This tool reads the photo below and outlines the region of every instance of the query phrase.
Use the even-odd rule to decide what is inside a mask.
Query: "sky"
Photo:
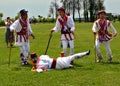
[[[48,13],[49,15],[49,11],[50,3],[55,0],[1,0],[0,3],[0,12],[4,13],[3,14],[3,18],[6,18],[8,16],[12,17],[13,19],[21,9],[25,9],[29,11],[28,13],[29,17],[35,16],[36,17],[39,15],[46,17],[47,17]],[[120,7],[119,3],[120,5],[120,0],[105,0],[104,4],[106,8],[106,12],[117,14],[120,14]]]

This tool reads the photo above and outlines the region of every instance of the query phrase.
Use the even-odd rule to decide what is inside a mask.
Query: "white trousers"
[[[75,59],[81,58],[85,56],[86,56],[86,55],[88,51],[80,53],[78,53],[70,56],[64,57],[58,57],[57,60],[56,65],[56,69],[69,68],[70,66],[71,61],[73,61]]]
[[[70,55],[73,55],[74,53],[74,40],[69,40],[71,41],[65,40],[60,41],[62,42],[63,48],[64,56],[67,56],[67,48],[69,42],[70,50]]]
[[[112,53],[110,47],[110,43],[109,42],[111,41],[105,41],[101,43],[101,42],[98,41],[100,40],[96,40],[96,46],[95,44],[96,50],[96,51],[98,58],[102,58],[102,55],[100,50],[100,46],[102,43],[105,47],[107,52],[108,58],[108,59],[112,57]]]
[[[20,46],[20,53],[24,55],[20,58],[27,59],[29,54],[30,49],[29,42],[26,43]]]

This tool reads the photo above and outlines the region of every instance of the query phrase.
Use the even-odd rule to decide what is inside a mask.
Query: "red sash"
[[[99,20],[98,22],[100,26],[100,30],[98,31],[99,39],[100,42],[107,41],[109,41],[112,37],[112,33],[111,35],[108,31],[108,27],[110,24],[109,22],[107,25],[107,20]],[[98,27],[98,24],[97,25]]]
[[[59,22],[62,26],[61,30],[61,34],[65,34],[64,35],[66,39],[66,40],[70,40],[68,39],[72,40],[71,33],[70,35],[71,32],[69,27],[68,29],[68,26],[66,31],[64,27],[68,25],[66,25],[68,18],[68,16],[66,14],[63,19],[59,18],[58,19]],[[68,33],[69,39],[67,36]]]
[[[56,68],[56,60],[58,59],[54,58],[52,63],[51,68],[54,69]]]
[[[20,25],[21,23],[22,28],[20,32],[17,32],[17,37],[16,37],[17,39],[19,34],[20,38],[20,42],[22,42],[22,37],[23,37],[25,42],[28,41],[28,28],[27,30],[28,27],[27,22],[28,21],[24,22],[20,19],[19,18]],[[18,41],[18,39],[15,40]]]

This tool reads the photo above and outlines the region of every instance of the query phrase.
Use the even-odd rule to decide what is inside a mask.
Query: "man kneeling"
[[[34,53],[31,53],[31,57],[30,61],[32,62],[34,66],[33,66],[32,70],[35,71],[39,72],[46,71],[49,69],[58,69],[69,68],[73,65],[71,65],[71,61],[75,60],[73,59],[81,58],[85,56],[90,54],[90,50],[87,50],[89,51],[79,53],[69,56],[65,57],[51,58],[47,55],[42,55],[39,57],[37,57],[36,53],[32,52]]]

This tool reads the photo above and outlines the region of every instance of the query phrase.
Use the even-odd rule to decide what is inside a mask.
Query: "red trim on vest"
[[[20,36],[20,42],[22,42],[22,38],[23,36],[25,43],[28,39],[28,33],[27,29],[28,27],[27,22],[28,21],[24,22],[20,19],[19,20],[20,25],[21,23],[22,28],[20,32],[16,32],[18,33],[16,34]],[[18,41],[18,40],[19,39],[15,40]],[[18,36],[17,35],[17,37],[18,37]]]
[[[71,31],[67,28],[68,31],[64,33],[62,31],[64,31],[64,25],[65,27],[68,19],[68,16],[66,14],[63,19],[62,21],[61,18],[58,18],[59,23],[62,25],[61,31],[61,34],[65,34],[64,35],[67,41],[68,40],[69,40],[70,37],[70,40],[72,40],[71,34],[70,36]],[[66,35],[67,34],[69,34],[69,37],[68,39]]]
[[[107,20],[99,20],[98,22],[101,28],[100,29],[98,32],[99,36],[99,41],[101,42],[110,40],[112,36],[113,35],[109,33],[107,29],[108,29],[109,22],[107,26]]]
[[[54,57],[51,67],[53,69],[55,69],[56,65],[56,63],[57,59],[55,58]]]

